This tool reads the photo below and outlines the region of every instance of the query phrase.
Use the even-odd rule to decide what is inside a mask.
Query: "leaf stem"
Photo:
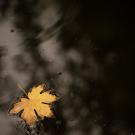
[[[27,94],[24,89],[24,88],[21,87],[21,85],[17,84],[20,90],[24,91],[22,92],[27,96],[28,100],[29,98]]]

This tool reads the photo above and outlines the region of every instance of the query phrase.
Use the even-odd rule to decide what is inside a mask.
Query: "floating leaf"
[[[45,116],[46,117],[50,118],[54,116],[54,115],[51,109],[52,105],[52,103],[56,101],[57,99],[57,97],[49,92],[51,92],[51,90],[47,91],[44,90],[44,85],[40,85],[36,87],[33,87],[31,91],[32,92],[28,92],[27,97],[29,98],[21,98],[20,101],[12,105],[14,106],[10,109],[9,114],[16,114],[22,111],[21,115],[19,116],[30,126],[34,125],[34,124],[38,119],[39,116],[42,120]]]

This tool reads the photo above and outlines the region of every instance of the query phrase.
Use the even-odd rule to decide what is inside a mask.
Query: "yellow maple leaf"
[[[38,115],[42,120],[45,117],[53,117],[53,113],[51,109],[52,103],[56,101],[57,99],[57,97],[55,95],[51,94],[50,93],[51,90],[47,91],[44,91],[44,85],[40,85],[36,87],[33,87],[31,91],[32,92],[28,92],[27,97],[29,98],[21,98],[19,102],[15,103],[11,109],[10,108],[9,114],[16,114],[22,111],[23,109],[23,111],[20,116],[29,126],[35,125],[33,124],[38,120],[37,113]]]

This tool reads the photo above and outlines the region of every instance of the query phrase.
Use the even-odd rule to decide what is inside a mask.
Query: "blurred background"
[[[83,0],[0,0],[0,135],[135,135],[135,117],[134,94],[135,94],[133,86],[134,70],[134,44],[132,43],[133,35],[129,37],[129,29],[132,29],[132,25],[129,26],[129,18],[132,18],[133,12],[132,4],[128,1],[117,1]],[[8,114],[8,110],[12,104],[24,94],[17,86],[19,84],[27,91],[32,87],[41,83],[46,83],[48,89],[53,89],[60,99],[53,108],[56,118],[52,119],[45,119],[37,124],[32,130],[18,117],[10,117]]]

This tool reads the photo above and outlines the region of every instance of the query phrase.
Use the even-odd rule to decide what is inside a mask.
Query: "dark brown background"
[[[134,75],[134,45],[132,41],[133,34],[129,37],[129,29],[132,29],[132,24],[129,26],[129,21],[133,14],[133,9],[131,1],[117,1],[83,0],[0,0],[0,135],[21,135],[25,134],[42,135],[133,135],[134,133],[135,123],[134,112],[135,114],[133,81]],[[35,128],[31,130],[22,122],[16,117],[9,117],[7,112],[11,104],[19,97],[23,94],[16,85],[19,84],[27,91],[34,85],[40,84],[41,83],[47,83],[47,87],[53,89],[60,99],[53,108],[56,118],[52,119],[46,119],[41,122],[39,122]]]

